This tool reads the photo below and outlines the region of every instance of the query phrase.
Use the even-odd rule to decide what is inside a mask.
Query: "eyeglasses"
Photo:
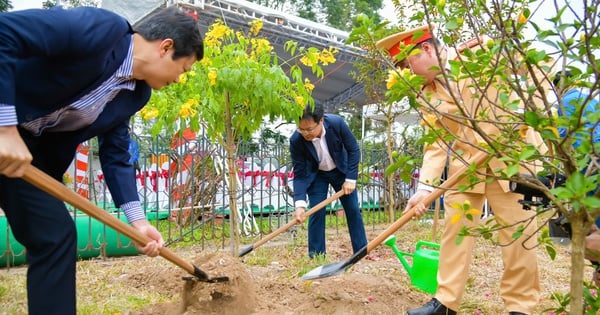
[[[307,129],[305,129],[297,128],[297,131],[302,134],[311,134],[319,127],[321,123],[320,122],[311,128]]]
[[[396,68],[405,69],[410,69],[410,64],[408,60],[407,59],[409,58],[406,58],[401,61],[396,62],[394,65]]]

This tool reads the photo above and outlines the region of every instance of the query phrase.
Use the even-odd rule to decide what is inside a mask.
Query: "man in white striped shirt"
[[[112,12],[95,8],[79,8],[67,10],[57,8],[48,10],[29,10],[0,13],[0,143],[0,206],[4,211],[16,239],[26,247],[29,268],[27,282],[29,314],[75,314],[75,269],[77,245],[75,224],[63,203],[20,179],[31,163],[59,181],[73,159],[78,144],[93,137],[98,137],[100,160],[105,178],[115,202],[124,212],[130,224],[152,240],[146,244],[137,244],[140,252],[155,257],[163,244],[162,236],[147,220],[139,202],[134,176],[134,167],[129,161],[129,119],[149,101],[151,91],[178,81],[179,76],[203,57],[203,44],[196,18],[177,8],[163,9],[143,20],[134,30],[125,19]]]

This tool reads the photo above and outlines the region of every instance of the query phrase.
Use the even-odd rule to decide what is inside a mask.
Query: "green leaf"
[[[516,239],[520,238],[523,234],[524,228],[522,225],[519,225],[516,231],[512,234],[512,238],[516,240]]]
[[[512,165],[508,165],[506,169],[506,177],[510,178],[511,177],[516,175],[520,173],[520,168],[519,164],[510,164]]]
[[[522,151],[519,158],[521,161],[528,160],[532,157],[537,153],[537,150],[530,148],[529,148]]]
[[[551,260],[555,260],[557,253],[555,247],[551,245],[546,245],[545,247],[546,251],[548,254]]]
[[[538,127],[540,121],[539,117],[537,113],[530,111],[526,111],[524,117],[525,115],[525,123],[535,129]]]

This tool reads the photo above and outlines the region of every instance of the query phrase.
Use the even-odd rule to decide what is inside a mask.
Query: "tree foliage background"
[[[12,5],[10,0],[0,0],[0,12],[5,12],[9,10],[10,9],[12,9]]]
[[[47,9],[55,6],[60,5],[65,8],[68,8],[84,6],[90,6],[97,7],[101,4],[101,0],[47,0],[42,3],[42,7]]]
[[[341,30],[350,31],[353,26],[352,23],[354,17],[360,14],[364,14],[370,17],[374,17],[377,21],[381,21],[381,17],[377,13],[383,6],[383,0],[250,0],[248,1],[274,9],[284,11],[288,11],[298,16],[315,22],[322,23]]]

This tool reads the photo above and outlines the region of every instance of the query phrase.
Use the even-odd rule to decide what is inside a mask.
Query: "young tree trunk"
[[[396,195],[395,188],[395,175],[393,173],[388,176],[387,181],[389,185],[388,188],[388,203],[389,221],[390,223],[395,221],[395,199]],[[393,117],[391,120],[388,116],[386,127],[386,149],[389,161],[389,165],[394,163],[392,155],[393,147],[392,131]]]
[[[239,221],[237,203],[237,167],[235,160],[236,151],[232,125],[232,114],[230,108],[230,102],[229,93],[225,92],[225,128],[226,135],[225,143],[227,172],[226,176],[230,179],[228,185],[229,191],[230,225],[231,238],[230,240],[231,244],[232,256],[236,257],[239,250],[240,239],[239,226]]]
[[[569,218],[572,228],[572,237],[571,248],[572,252],[571,259],[571,272],[570,293],[572,298],[570,304],[570,314],[584,314],[583,278],[585,261],[584,254],[585,248],[584,244],[586,235],[590,228],[591,224],[584,221],[587,214],[587,210],[581,209],[575,213]]]

